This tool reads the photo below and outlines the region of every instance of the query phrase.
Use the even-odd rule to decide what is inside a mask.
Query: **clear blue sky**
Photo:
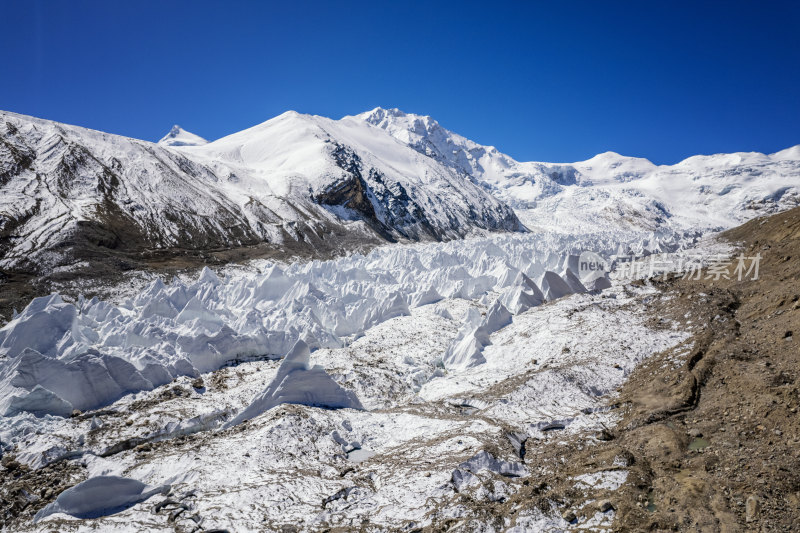
[[[574,161],[608,150],[646,157],[658,163],[671,163],[693,154],[753,150],[771,152],[800,143],[800,2],[689,2],[411,2],[280,2],[16,1],[0,0],[0,108],[144,139],[158,140],[174,123],[212,140],[268,119],[289,109],[336,118],[380,106],[431,115],[447,128],[523,160]]]

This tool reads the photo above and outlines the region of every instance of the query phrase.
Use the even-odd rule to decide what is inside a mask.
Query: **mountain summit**
[[[159,140],[157,144],[164,146],[201,146],[209,143],[207,140],[183,129],[178,125],[174,125],[168,134]]]

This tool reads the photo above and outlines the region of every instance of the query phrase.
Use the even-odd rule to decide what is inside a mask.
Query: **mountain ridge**
[[[774,152],[744,151],[732,152],[719,152],[707,154],[694,154],[674,163],[657,164],[644,157],[624,155],[614,150],[608,150],[600,152],[585,160],[569,161],[548,161],[533,160],[525,161],[517,160],[509,155],[503,154],[507,157],[521,163],[539,163],[551,165],[576,165],[589,162],[601,156],[609,155],[617,156],[621,159],[632,159],[644,161],[656,167],[668,166],[674,166],[693,158],[700,157],[710,157],[728,155],[758,155],[787,157],[791,159],[800,159],[800,143]],[[444,128],[437,120],[428,115],[421,115],[413,113],[408,113],[397,108],[384,108],[380,106],[355,115],[347,115],[343,118],[355,117],[373,123],[376,119],[372,117],[380,117],[384,119],[391,117],[406,117],[429,123],[445,131],[449,134],[466,140],[475,145],[493,151],[500,152],[495,145],[482,145],[448,129]]]

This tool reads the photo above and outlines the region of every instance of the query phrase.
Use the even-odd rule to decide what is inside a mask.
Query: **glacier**
[[[116,304],[96,298],[67,302],[59,295],[37,298],[0,330],[0,414],[11,416],[22,411],[63,416],[74,409],[81,411],[99,408],[126,394],[160,386],[181,375],[195,376],[237,361],[283,357],[301,339],[312,349],[343,347],[375,325],[409,313],[410,308],[429,305],[443,298],[473,299],[490,296],[496,302],[486,317],[467,316],[462,334],[442,360],[444,368],[457,369],[479,364],[490,334],[508,324],[512,316],[545,302],[585,290],[567,263],[584,248],[610,254],[619,251],[643,253],[674,250],[686,236],[629,234],[630,241],[621,242],[614,234],[599,234],[577,239],[556,235],[490,237],[447,243],[379,247],[366,255],[356,254],[333,260],[278,264],[266,261],[253,262],[254,271],[233,270],[223,279],[206,267],[194,281],[176,279],[168,284],[157,278],[140,292]]]
[[[411,314],[399,316],[372,327],[345,347],[314,350],[310,357],[344,389],[355,392],[365,409],[327,409],[282,403],[226,429],[217,429],[222,411],[244,412],[278,380],[285,361],[255,360],[203,375],[207,389],[196,389],[192,377],[181,377],[156,389],[124,397],[105,409],[70,418],[17,416],[0,420],[0,438],[13,445],[17,460],[36,468],[68,456],[68,464],[82,464],[85,477],[122,476],[152,486],[172,485],[170,495],[99,519],[74,524],[112,531],[152,530],[170,531],[178,524],[192,529],[196,520],[206,529],[278,530],[290,523],[302,530],[321,530],[331,525],[352,529],[366,518],[379,529],[409,524],[424,527],[468,511],[460,504],[465,494],[477,502],[510,496],[525,483],[534,483],[542,474],[505,435],[510,430],[532,451],[607,425],[617,412],[602,410],[606,397],[644,357],[687,338],[681,330],[648,327],[641,305],[657,293],[652,287],[625,287],[615,281],[615,286],[601,294],[575,294],[513,316],[510,324],[492,334],[484,352],[485,363],[451,371],[440,371],[432,359],[444,353],[471,308],[486,313],[498,294],[471,300],[452,298],[410,309]],[[69,517],[57,512],[28,529],[45,532]],[[170,511],[183,505],[189,508],[173,522]],[[559,432],[542,430],[556,421],[565,428]],[[189,394],[164,395],[181,387]],[[157,511],[168,501],[174,502],[165,513]]]

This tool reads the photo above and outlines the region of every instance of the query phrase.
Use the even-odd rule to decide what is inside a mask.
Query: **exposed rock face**
[[[345,208],[384,238],[392,242],[400,238],[415,240],[430,238],[441,240],[464,234],[464,222],[451,215],[444,224],[433,222],[429,219],[417,196],[411,195],[401,182],[390,180],[377,168],[367,168],[357,153],[345,146],[336,143],[331,153],[337,165],[346,173],[343,179],[332,184],[314,198],[321,205]],[[498,218],[493,216],[486,217],[487,213],[478,214],[470,205],[467,214],[470,225],[487,230],[521,230],[522,226],[511,211],[503,211]]]

